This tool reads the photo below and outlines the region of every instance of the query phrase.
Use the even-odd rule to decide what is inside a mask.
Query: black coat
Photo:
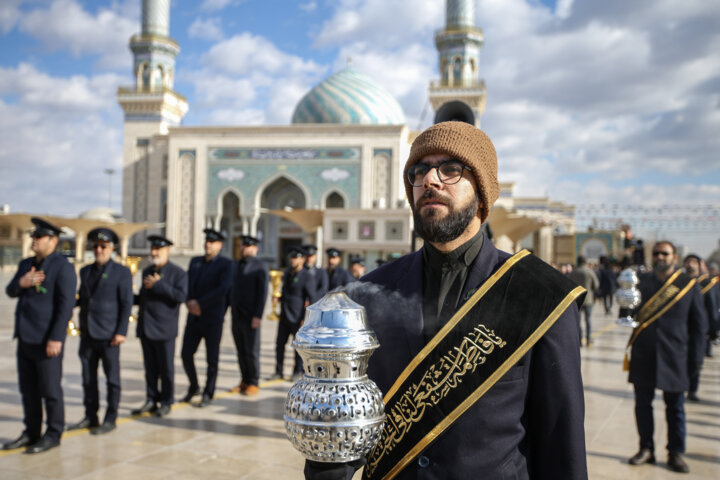
[[[401,479],[428,478],[482,479],[486,480],[515,479],[579,480],[587,478],[584,426],[584,401],[578,340],[578,309],[574,302],[531,350],[449,428],[419,455],[430,461],[428,466],[421,467],[418,460],[408,465],[396,478]],[[382,266],[365,276],[360,281],[379,284],[399,293],[402,300],[390,301],[385,314],[373,306],[368,311],[368,321],[377,334],[381,347],[370,357],[368,374],[385,394],[401,372],[424,345],[422,310],[423,266],[422,252],[418,251]],[[470,269],[461,298],[466,298],[510,257],[486,241]]]
[[[187,293],[187,273],[179,267],[169,262],[158,271],[161,276],[160,280],[154,284],[151,289],[146,289],[143,285],[138,296],[139,312],[137,331],[137,337],[158,341],[170,340],[176,337],[178,333],[178,320],[180,305],[185,301]],[[155,267],[151,265],[143,270],[142,274],[143,278],[155,272]]]
[[[88,280],[94,264],[83,267],[80,271],[80,282],[78,304],[80,308],[80,327],[82,334],[96,340],[110,340],[117,334],[127,336],[129,318],[133,304],[132,277],[130,269],[111,260],[106,265],[104,272],[93,289]]]
[[[233,319],[239,316],[243,318],[262,317],[267,298],[269,281],[269,272],[267,264],[263,261],[255,257],[250,257],[246,259],[240,259],[233,264],[232,283],[230,298],[230,302],[232,309]]]
[[[328,275],[328,291],[331,291],[337,288],[356,281],[358,280],[348,271],[340,266],[338,266],[332,270],[328,269],[327,271]]]
[[[323,269],[315,267],[306,267],[305,269],[312,280],[311,282],[314,286],[314,291],[312,296],[311,303],[314,303],[321,299],[328,291],[329,281],[327,271]]]
[[[310,301],[315,291],[315,288],[313,283],[314,279],[308,275],[307,270],[303,268],[298,272],[294,274],[289,267],[284,273],[283,278],[281,304],[281,321],[297,324],[304,319],[305,309],[305,300]]]
[[[46,343],[48,340],[65,341],[68,321],[70,320],[75,303],[76,277],[75,270],[65,257],[55,251],[43,260],[41,267],[46,276],[40,288],[31,287],[26,289],[20,288],[19,279],[34,266],[35,257],[30,257],[22,260],[19,264],[17,272],[6,288],[6,292],[9,297],[18,298],[15,313],[15,320],[14,337],[18,338],[25,343],[38,345]]]
[[[707,328],[707,321],[702,298],[699,286],[695,285],[682,299],[639,334],[632,347],[629,375],[629,382],[648,388],[656,388],[670,392],[681,392],[689,389],[688,362],[698,365],[702,362]],[[658,280],[652,272],[639,275],[639,288],[642,299],[641,307],[659,290],[663,283]]]
[[[201,318],[204,323],[211,324],[219,324],[223,323],[225,313],[227,309],[227,295],[231,286],[232,276],[232,261],[226,257],[218,255],[206,264],[205,257],[194,257],[190,262],[187,274],[188,280],[187,300],[195,300],[200,304],[201,312],[201,317],[188,314],[189,321]]]

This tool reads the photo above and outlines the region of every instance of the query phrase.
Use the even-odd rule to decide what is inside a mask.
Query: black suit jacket
[[[137,331],[138,337],[159,341],[164,340],[170,340],[176,337],[178,333],[178,320],[180,305],[185,301],[187,293],[187,273],[179,267],[169,262],[158,271],[162,278],[150,289],[146,289],[143,285],[138,296],[139,312]],[[155,272],[155,267],[151,265],[143,270],[142,274],[143,278]]]
[[[337,288],[349,284],[358,280],[354,277],[353,277],[351,273],[342,267],[338,266],[332,270],[327,269],[328,279],[328,290],[331,291]]]
[[[311,278],[311,282],[314,286],[314,291],[310,303],[314,303],[321,299],[328,291],[329,280],[326,270],[320,268],[314,267],[306,267],[305,269]]]
[[[579,480],[587,478],[584,426],[584,399],[581,375],[578,336],[578,308],[574,302],[525,356],[433,443],[420,454],[430,460],[427,468],[420,467],[417,461],[408,465],[397,478],[515,479]],[[390,295],[384,294],[365,304],[370,325],[376,331],[381,347],[370,357],[368,374],[385,394],[406,366],[424,345],[422,308],[423,268],[423,252],[417,251],[380,267],[361,279],[388,288],[396,293]],[[505,262],[509,255],[496,249],[489,241],[485,241],[479,254],[470,268],[461,298],[465,299]]]
[[[269,279],[269,273],[267,265],[265,262],[255,257],[248,257],[250,258],[237,260],[233,265],[234,271],[232,275],[233,278],[230,299],[232,310],[233,318],[250,318],[255,317],[262,318],[263,312],[267,298]]]
[[[110,340],[117,334],[127,336],[129,318],[133,304],[132,277],[130,269],[111,260],[107,264],[101,277],[92,290],[88,280],[89,276],[94,265],[85,266],[80,271],[80,282],[78,304],[80,308],[80,327],[82,334],[97,340]]]
[[[315,290],[313,280],[304,268],[295,274],[288,268],[285,272],[283,278],[281,305],[281,321],[297,324],[303,320],[305,312],[305,300],[311,300]]]
[[[30,270],[35,261],[34,257],[23,259],[19,264],[17,272],[6,288],[6,292],[9,297],[18,298],[15,313],[15,320],[14,337],[19,338],[22,342],[30,344],[44,344],[49,340],[64,341],[66,337],[67,324],[71,317],[75,302],[76,277],[75,270],[65,257],[55,251],[44,259],[40,269],[47,275],[40,288],[32,287],[24,289],[19,286],[19,279]]]
[[[188,270],[188,287],[187,300],[196,300],[201,306],[201,318],[188,313],[188,321],[201,320],[210,324],[222,324],[227,307],[227,294],[230,288],[232,279],[232,261],[226,257],[218,255],[206,264],[204,257],[196,257],[191,260]]]
[[[688,293],[642,332],[632,346],[629,379],[631,383],[650,388],[658,388],[664,391],[673,392],[687,391],[689,387],[688,362],[698,365],[702,362],[707,330],[707,322],[701,292],[696,284]],[[652,272],[639,275],[639,289],[641,293],[642,301],[640,308],[659,290],[662,284]]]

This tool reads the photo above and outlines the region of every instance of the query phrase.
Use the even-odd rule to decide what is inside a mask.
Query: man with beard
[[[205,236],[205,255],[191,260],[188,270],[188,291],[186,304],[188,312],[181,353],[184,368],[190,384],[187,393],[182,401],[187,402],[200,393],[200,389],[193,357],[199,346],[201,339],[205,340],[207,368],[206,383],[198,407],[204,407],[212,403],[218,371],[220,344],[225,313],[227,309],[227,295],[231,285],[232,261],[226,257],[220,255],[225,237],[222,233],[207,227],[203,232]]]
[[[301,246],[291,246],[288,255],[290,266],[284,273],[282,281],[282,288],[280,300],[281,306],[281,311],[276,340],[276,372],[271,376],[271,380],[282,379],[285,350],[285,346],[289,338],[296,335],[304,319],[305,309],[310,303],[314,290],[312,281],[304,267],[307,252]],[[295,380],[301,376],[303,372],[302,360],[296,350],[292,378]]]
[[[141,342],[145,370],[146,392],[146,401],[142,406],[130,412],[134,415],[150,412],[162,417],[170,414],[174,390],[174,356],[175,342],[178,332],[178,321],[180,306],[186,299],[188,285],[186,272],[169,261],[170,246],[174,243],[160,234],[147,236],[151,246],[150,253],[152,264],[142,271],[143,284],[136,300],[139,306],[137,334]]]
[[[249,396],[256,395],[259,391],[260,357],[260,329],[263,313],[267,298],[269,277],[268,266],[263,260],[257,258],[259,240],[255,237],[244,235],[242,239],[241,257],[234,266],[231,294],[232,330],[237,352],[241,378],[240,384],[231,390]]]
[[[717,323],[718,307],[714,293],[712,289],[715,283],[707,273],[701,273],[704,267],[702,259],[697,254],[689,254],[684,258],[683,263],[684,270],[687,275],[696,280],[701,291],[705,311],[708,321],[708,337],[705,342],[705,354],[711,352],[712,339],[714,338],[715,330],[713,326]],[[688,388],[687,400],[694,402],[699,402],[700,400],[697,394],[702,366],[702,356],[700,356],[700,365],[695,362],[696,359],[688,359],[689,390]]]
[[[641,449],[628,461],[632,466],[655,462],[653,435],[654,427],[652,404],[656,389],[662,390],[666,408],[666,417],[668,425],[668,466],[671,470],[682,473],[689,473],[689,468],[684,460],[686,429],[684,406],[684,393],[689,387],[688,364],[699,364],[702,359],[707,323],[700,290],[695,280],[675,267],[678,259],[674,245],[668,241],[659,241],[652,248],[652,271],[639,275],[639,285],[642,301],[635,319],[639,325],[633,331],[627,347],[625,365],[629,367],[629,382],[633,383],[635,392],[635,414]],[[627,355],[631,356],[627,365]]]
[[[62,255],[55,251],[61,229],[42,219],[33,217],[34,231],[30,234],[32,238],[31,248],[35,255],[20,262],[16,273],[6,288],[7,296],[18,299],[15,314],[15,325],[14,336],[17,340],[17,362],[19,385],[22,401],[25,430],[17,439],[2,446],[5,451],[27,446],[26,453],[40,453],[59,445],[64,425],[64,406],[61,382],[62,374],[63,343],[66,337],[66,330],[75,302],[76,275],[74,269]],[[41,436],[44,403],[47,426],[45,434]]]
[[[79,353],[82,369],[83,397],[85,416],[78,423],[68,426],[68,430],[92,428],[91,433],[96,435],[107,433],[115,429],[121,392],[120,371],[120,345],[126,341],[129,318],[133,304],[132,275],[128,268],[113,261],[112,254],[119,243],[119,239],[115,232],[107,228],[96,228],[88,233],[87,239],[95,257],[95,262],[82,268],[80,272],[81,282],[78,293],[78,304],[80,308],[80,327],[81,335]],[[98,421],[99,398],[97,369],[100,360],[105,373],[107,390],[107,409],[101,426]]]
[[[422,249],[379,267],[361,280],[385,287],[385,292],[363,299],[363,288],[350,288],[351,295],[368,309],[367,318],[381,345],[369,359],[368,375],[385,394],[386,423],[378,445],[367,455],[364,478],[444,478],[587,479],[584,431],[584,407],[578,340],[578,305],[584,290],[525,250],[512,256],[498,250],[483,235],[481,227],[499,194],[496,152],[489,138],[472,124],[448,121],[428,128],[414,140],[405,167],[405,188],[413,213],[416,233],[426,240]],[[326,464],[308,461],[305,470],[307,478],[349,478],[362,461],[349,464]],[[393,295],[401,296],[410,307],[393,300]]]

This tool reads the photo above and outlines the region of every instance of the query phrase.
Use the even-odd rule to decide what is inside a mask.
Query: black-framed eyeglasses
[[[106,250],[104,249],[109,248],[109,244],[102,244],[96,243],[98,244],[93,244],[92,247],[93,250],[100,248],[102,250]]]
[[[425,176],[433,169],[437,169],[438,178],[443,183],[447,185],[452,185],[458,183],[462,177],[465,170],[472,171],[471,168],[454,159],[450,159],[436,166],[432,166],[420,163],[411,166],[404,172],[409,183],[413,186],[422,186]]]

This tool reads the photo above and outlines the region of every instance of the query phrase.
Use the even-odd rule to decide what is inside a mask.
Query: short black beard
[[[425,217],[421,216],[417,203],[413,209],[414,226],[416,234],[426,241],[434,243],[447,243],[456,239],[466,230],[469,224],[478,212],[478,200],[470,202],[467,206],[460,210],[455,210],[452,206],[447,205],[450,211],[446,217],[439,219],[434,218],[437,212],[431,210]],[[426,199],[440,198],[440,196],[433,193],[433,190],[426,190],[421,198]]]
[[[672,266],[672,264],[664,264],[656,263],[658,264],[653,264],[653,270],[654,272],[662,274],[667,272]]]

